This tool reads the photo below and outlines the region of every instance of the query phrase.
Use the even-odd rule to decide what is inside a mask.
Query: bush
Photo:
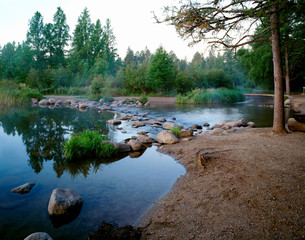
[[[40,100],[44,97],[43,96],[38,90],[29,88],[24,84],[16,85],[14,82],[10,81],[1,81],[0,84],[0,104],[11,105],[25,105],[30,103],[31,102],[31,98],[35,98],[39,100]]]
[[[107,140],[107,138],[101,135],[96,131],[85,130],[87,131],[82,132],[78,134],[72,135],[72,137],[64,143],[64,154],[67,159],[77,160],[85,158],[110,158],[116,156],[118,152],[116,148],[112,144],[103,142]]]
[[[173,127],[169,130],[172,132],[173,132],[178,138],[181,131],[181,129],[177,126],[175,127]]]
[[[148,99],[147,96],[141,96],[138,101],[142,103],[143,104],[147,103]]]
[[[230,103],[244,101],[245,97],[243,93],[239,90],[237,89],[231,90],[233,89],[220,88],[218,89],[197,89],[188,93],[186,97],[181,96],[183,95],[179,95],[176,99],[176,103],[181,104],[191,104],[210,103]]]

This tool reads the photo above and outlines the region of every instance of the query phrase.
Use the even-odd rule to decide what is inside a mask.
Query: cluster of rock
[[[83,199],[71,189],[56,188],[53,191],[49,200],[48,208],[48,212],[52,221],[54,226],[59,226],[70,222],[77,218],[81,210],[83,202]],[[21,194],[28,194],[35,185],[35,183],[26,183],[11,190],[11,192]],[[53,240],[47,233],[41,232],[36,232],[26,237],[25,240]]]

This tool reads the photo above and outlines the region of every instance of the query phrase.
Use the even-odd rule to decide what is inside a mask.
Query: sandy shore
[[[223,135],[210,135],[197,137],[190,141],[161,147],[160,151],[175,157],[186,168],[187,173],[178,179],[172,190],[164,197],[156,202],[155,206],[144,216],[139,226],[144,227],[143,239],[304,239],[305,235],[305,173],[305,133],[293,133],[280,136],[273,136],[271,129],[247,129]],[[200,164],[196,163],[196,153],[201,149],[209,150],[205,167]]]

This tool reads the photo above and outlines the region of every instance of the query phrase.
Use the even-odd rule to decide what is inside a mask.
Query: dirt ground
[[[305,239],[305,233],[305,133],[292,133],[280,136],[273,136],[271,129],[247,129],[223,135],[209,135],[197,137],[190,141],[185,141],[175,145],[168,145],[161,147],[160,151],[175,157],[186,168],[187,173],[178,179],[172,190],[163,198],[156,202],[155,206],[144,216],[139,226],[144,227],[143,239]],[[203,149],[208,150],[207,160],[205,167],[196,161],[196,153]]]

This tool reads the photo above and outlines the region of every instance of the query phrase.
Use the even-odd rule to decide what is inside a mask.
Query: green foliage
[[[147,103],[148,99],[147,96],[144,95],[140,97],[138,101],[142,103],[143,104]]]
[[[116,148],[112,144],[104,142],[108,139],[101,135],[96,131],[85,130],[85,131],[71,136],[70,140],[67,140],[64,144],[64,154],[67,159],[74,160],[79,160],[87,158],[110,158],[116,156],[118,152]]]
[[[180,127],[176,126],[177,127],[173,127],[169,130],[176,135],[178,138],[181,131]]]
[[[206,76],[207,82],[209,87],[216,88],[222,88],[220,87],[228,88],[233,87],[229,78],[225,73],[223,69],[212,69],[210,70],[209,70]]]
[[[166,93],[170,91],[173,87],[173,82],[174,78],[173,71],[173,60],[168,54],[162,47],[161,47],[157,49],[155,54],[152,59],[148,68],[146,85],[145,85],[150,91],[159,92],[164,92]]]
[[[25,105],[30,103],[31,102],[31,98],[35,98],[39,100],[40,100],[44,97],[43,96],[38,90],[29,88],[25,84],[17,85],[11,81],[6,81],[2,80],[4,81],[0,81],[0,104],[9,105]]]
[[[197,89],[193,91],[188,93],[186,97],[184,97],[180,95],[176,98],[176,103],[183,104],[190,104],[211,103],[230,103],[243,101],[245,98],[244,94],[240,91],[236,89],[232,90],[233,89],[218,88],[220,89]]]

